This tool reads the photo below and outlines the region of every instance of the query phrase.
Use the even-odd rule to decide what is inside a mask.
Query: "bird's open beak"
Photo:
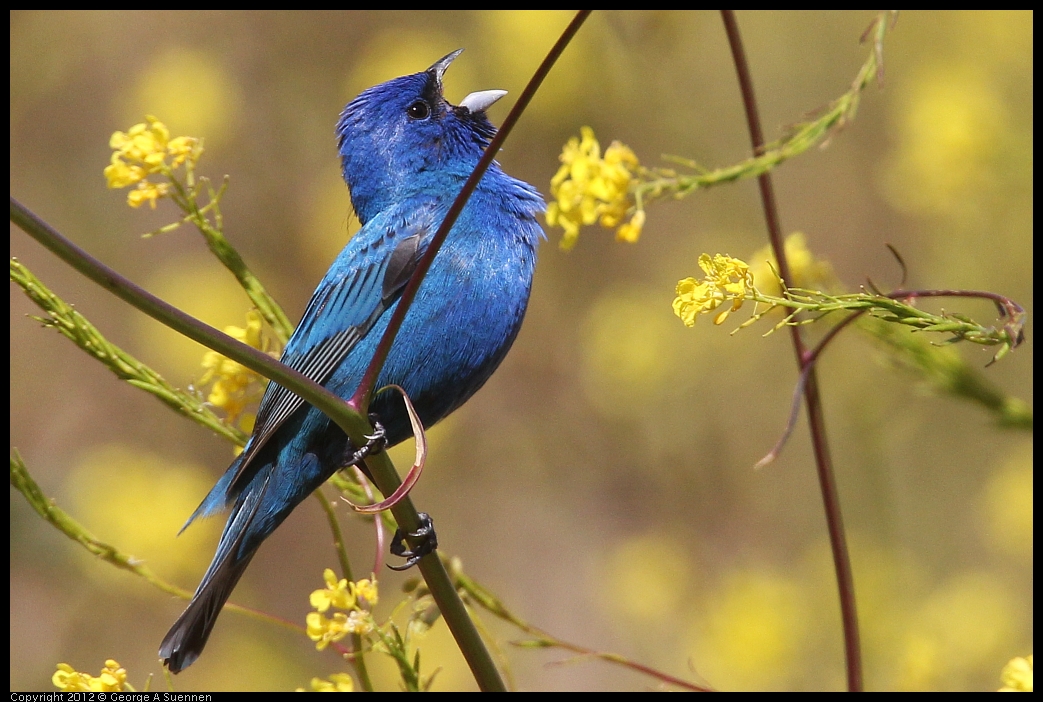
[[[474,92],[468,95],[461,101],[459,106],[466,108],[472,113],[484,111],[502,97],[507,94],[506,90],[489,90]]]
[[[463,49],[458,49],[436,62],[429,68],[427,72],[431,73],[435,76],[440,92],[442,85],[442,76],[448,67],[463,51]]]
[[[472,113],[483,112],[508,92],[503,90],[486,90],[472,93],[468,95],[460,102],[459,107],[465,108]],[[427,71],[435,76],[440,93],[442,89],[442,78],[449,65],[462,53],[464,49],[458,49],[433,64]]]

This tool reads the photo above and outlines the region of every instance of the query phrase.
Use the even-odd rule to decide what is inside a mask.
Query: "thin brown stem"
[[[802,374],[806,372],[805,397],[810,430],[834,563],[840,599],[844,636],[848,687],[849,691],[860,691],[864,688],[857,614],[852,569],[846,541],[837,487],[829,449],[817,376],[804,342],[800,326],[791,326],[790,331],[796,357]],[[752,144],[756,156],[764,150],[764,140],[752,80],[734,11],[722,10],[722,15],[738,76]],[[782,231],[771,176],[767,173],[757,176],[770,240],[781,278],[792,281],[785,253]]]

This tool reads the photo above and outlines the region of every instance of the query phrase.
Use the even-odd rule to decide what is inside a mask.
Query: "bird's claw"
[[[420,521],[420,525],[416,531],[407,534],[400,529],[396,530],[390,544],[390,551],[394,555],[406,558],[406,562],[398,566],[388,564],[389,568],[396,571],[403,571],[409,569],[425,556],[437,549],[437,538],[431,518],[427,513],[421,512],[418,514]],[[405,540],[406,535],[423,540],[412,550],[408,549]]]
[[[383,426],[379,421],[377,415],[371,413],[368,418],[373,425],[374,431],[373,435],[363,435],[367,442],[365,445],[353,451],[352,453],[345,461],[342,468],[346,468],[357,464],[368,456],[380,453],[386,446],[386,432]]]
[[[372,454],[376,454],[383,450],[386,446],[386,433],[385,429],[379,420],[379,416],[374,413],[369,413],[368,418],[374,428],[374,435],[364,435],[368,442],[367,447],[373,446],[367,450]]]

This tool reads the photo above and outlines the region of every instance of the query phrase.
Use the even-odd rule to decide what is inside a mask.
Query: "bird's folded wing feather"
[[[319,384],[324,383],[352,349],[369,331],[380,315],[398,299],[421,254],[421,228],[415,227],[403,231],[387,230],[372,244],[346,249],[314,293],[303,316],[301,324],[290,339],[282,357],[282,362]],[[285,420],[304,404],[304,400],[275,382],[270,382],[260,404],[253,433],[229,489],[234,493],[244,475],[253,473],[248,469],[252,460]],[[366,225],[383,228],[379,216]],[[365,227],[356,236],[366,239]]]

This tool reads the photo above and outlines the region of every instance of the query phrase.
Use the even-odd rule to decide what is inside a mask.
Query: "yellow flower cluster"
[[[306,618],[307,634],[316,644],[317,650],[323,650],[331,643],[339,640],[350,634],[364,635],[375,629],[375,623],[369,611],[361,606],[369,607],[376,604],[378,600],[377,582],[375,578],[350,582],[345,579],[338,580],[332,569],[325,569],[323,576],[326,583],[326,589],[313,591],[310,596],[310,603],[317,611],[309,613]],[[334,613],[332,618],[328,618],[322,614],[331,607],[347,611]]]
[[[86,673],[80,673],[67,664],[61,663],[57,665],[58,670],[52,675],[52,683],[60,690],[64,692],[112,692],[123,691],[127,689],[126,684],[127,673],[116,661],[111,659],[105,661],[105,666],[98,677],[94,677]]]
[[[110,165],[103,169],[109,188],[116,189],[138,184],[128,195],[128,204],[132,207],[139,207],[147,201],[153,209],[158,199],[168,195],[170,183],[153,183],[147,180],[147,176],[159,173],[169,177],[173,170],[188,161],[193,167],[203,151],[201,140],[184,136],[171,139],[169,129],[153,116],[146,116],[146,122],[135,125],[126,132],[116,131],[110,139],[110,146],[113,150]]]
[[[1004,668],[1001,675],[1004,685],[999,692],[1033,692],[1033,655],[1025,657],[1017,657],[1008,662]]]
[[[689,327],[695,325],[697,315],[710,313],[728,300],[732,301],[731,308],[721,312],[714,318],[714,324],[721,324],[730,313],[740,309],[748,293],[753,290],[753,277],[746,263],[741,260],[718,254],[712,258],[704,252],[699,259],[699,264],[706,275],[702,281],[697,281],[693,278],[687,278],[678,282],[673,307],[675,314]]]
[[[332,618],[328,618],[317,612],[312,612],[307,615],[306,622],[307,635],[316,643],[316,649],[320,651],[325,649],[329,644],[340,640],[350,634],[365,635],[375,628],[371,613],[354,610],[347,614],[340,612],[335,612]]]
[[[310,684],[312,692],[350,692],[354,691],[354,682],[350,675],[346,673],[336,673],[331,675],[326,679],[321,679],[313,676]],[[305,692],[304,688],[297,688],[296,692]]]
[[[230,423],[235,423],[250,403],[259,400],[263,390],[263,377],[253,371],[215,351],[208,351],[203,356],[202,365],[206,370],[200,381],[202,385],[213,382],[207,401],[211,404],[224,410]],[[256,349],[267,352],[267,340],[262,333],[262,316],[255,310],[251,310],[247,315],[247,325],[245,329],[235,326],[225,326],[224,333]],[[253,415],[243,415],[243,430],[252,430]]]
[[[338,580],[332,569],[326,568],[323,575],[326,585],[325,589],[313,591],[310,596],[310,602],[313,607],[320,612],[325,612],[331,606],[344,610],[354,609],[358,600],[362,599],[371,606],[378,602],[378,594],[377,583],[375,579],[362,579],[356,582],[349,582],[345,579]]]
[[[645,221],[645,212],[638,208],[628,222],[621,224],[626,216],[635,206],[631,200],[630,187],[636,180],[641,167],[633,151],[619,142],[612,142],[602,157],[600,146],[591,128],[584,126],[581,130],[581,139],[571,138],[565,146],[559,158],[562,164],[551,181],[551,193],[554,201],[549,204],[546,215],[547,225],[563,227],[565,233],[559,246],[566,251],[574,246],[581,226],[598,223],[605,228],[617,228],[616,239],[633,243],[638,239]]]

